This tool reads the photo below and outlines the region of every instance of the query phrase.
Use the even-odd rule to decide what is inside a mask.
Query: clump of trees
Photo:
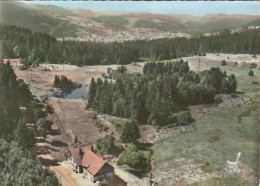
[[[39,159],[35,159],[28,150],[22,149],[20,145],[18,145],[15,141],[11,142],[7,142],[6,140],[0,139],[0,156],[1,154],[0,163],[0,183],[4,185],[59,185],[58,181],[53,174],[47,169],[43,169]]]
[[[68,89],[72,88],[76,85],[72,82],[73,81],[67,78],[67,77],[63,75],[59,76],[60,75],[55,75],[54,83],[53,84],[55,88]]]
[[[192,121],[191,115],[187,108],[190,105],[206,103],[214,103],[214,95],[221,93],[231,93],[236,91],[236,80],[234,75],[227,75],[226,72],[222,72],[219,68],[212,68],[201,73],[197,74],[189,70],[188,62],[181,61],[175,62],[153,62],[145,64],[143,70],[143,74],[129,74],[124,71],[122,67],[110,74],[108,77],[114,79],[114,83],[108,80],[102,81],[100,78],[96,80],[92,79],[90,86],[88,98],[88,109],[92,109],[99,112],[126,118],[131,118],[142,124],[149,124],[163,127],[167,126],[169,127],[188,124]]]
[[[108,135],[104,137],[97,140],[96,143],[97,148],[99,152],[103,155],[107,154],[110,152],[108,151],[115,147],[115,138],[112,136],[108,136]]]
[[[51,126],[49,122],[47,122],[45,118],[46,118],[46,114],[44,110],[44,104],[37,100],[32,99],[28,104],[28,108],[32,114],[35,124],[35,125],[40,133],[40,134],[45,135],[46,131],[49,130],[50,130]]]

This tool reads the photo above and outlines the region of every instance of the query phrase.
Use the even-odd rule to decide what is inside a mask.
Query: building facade
[[[114,175],[114,167],[109,164],[104,160],[99,155],[94,147],[95,146],[87,146],[87,147],[72,149],[69,152],[69,156],[68,160],[74,167],[76,172],[85,174],[88,179],[93,182],[100,181],[103,179],[109,179],[113,177]]]

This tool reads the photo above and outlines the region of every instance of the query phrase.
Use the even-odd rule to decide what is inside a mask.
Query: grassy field
[[[216,170],[218,169],[222,169],[227,166],[227,160],[234,161],[238,152],[242,152],[241,158],[242,162],[252,168],[256,174],[258,170],[258,155],[259,157],[257,146],[259,141],[258,132],[258,112],[255,108],[255,104],[246,104],[242,106],[221,110],[197,120],[194,124],[193,128],[186,132],[163,141],[159,141],[154,144],[155,153],[156,157],[155,162],[157,166],[168,161],[180,158],[186,158],[192,160],[196,163],[207,164],[214,166]]]
[[[249,68],[250,65],[248,64],[242,64],[242,66],[237,68],[222,68],[222,70],[224,70],[229,74],[235,74],[235,75],[237,79],[238,87],[238,91],[242,91],[240,92],[245,93],[255,92],[259,86],[260,85],[254,84],[251,82],[256,82],[260,84],[260,70],[257,68]],[[254,76],[250,76],[249,77],[248,72],[252,70],[253,71],[255,75]]]
[[[234,177],[230,178],[226,178],[222,179],[218,178],[213,178],[203,181],[190,184],[188,185],[191,186],[254,186],[254,184],[249,183],[245,181],[239,177]]]
[[[107,15],[103,16],[93,17],[91,19],[95,21],[100,22],[113,26],[123,26],[128,24],[128,20],[125,18],[121,16]]]

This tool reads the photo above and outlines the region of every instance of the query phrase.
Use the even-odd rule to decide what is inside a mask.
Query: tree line
[[[58,185],[58,181],[53,174],[46,169],[43,169],[39,160],[31,154],[31,150],[35,143],[34,135],[31,129],[27,127],[20,110],[19,106],[29,105],[33,100],[29,88],[22,80],[18,80],[12,68],[9,63],[5,64],[0,64],[0,157],[0,183],[4,185]],[[45,117],[38,110],[35,114]]]
[[[191,115],[188,109],[189,105],[208,103],[213,103],[216,94],[223,93],[231,93],[236,91],[236,79],[234,75],[227,75],[226,72],[222,72],[219,68],[212,68],[203,72],[198,74],[189,70],[188,62],[181,61],[175,62],[154,62],[146,63],[143,69],[143,74],[128,74],[125,67],[120,67],[115,71],[111,72],[107,80],[102,81],[99,77],[97,80],[92,79],[89,89],[87,109],[92,109],[100,113],[104,113],[120,117],[133,119],[142,124],[149,124],[157,126],[172,126],[185,125],[192,121]]]
[[[260,47],[259,30],[250,30],[239,33],[231,34],[228,32],[224,32],[216,36],[202,37],[187,39],[189,38],[161,39],[146,41],[129,41],[122,43],[115,42],[111,43],[82,42],[76,41],[58,41],[53,37],[45,33],[37,32],[33,32],[30,30],[14,26],[0,25],[0,32],[2,43],[2,53],[4,58],[20,58],[25,59],[27,66],[32,65],[37,65],[44,62],[62,64],[71,64],[80,66],[87,65],[127,64],[136,61],[140,61],[140,58],[152,58],[158,60],[162,60],[199,54],[207,52],[242,53],[260,54]]]

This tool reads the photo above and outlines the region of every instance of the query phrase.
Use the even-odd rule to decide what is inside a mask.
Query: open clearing
[[[259,84],[252,84],[253,81],[260,83],[259,80],[259,66],[256,68],[249,68],[247,60],[245,64],[243,61],[239,67],[221,68],[222,70],[226,70],[228,74],[233,73],[236,75],[238,83],[238,90],[244,92],[245,95],[240,95],[236,98],[229,98],[230,100],[223,100],[224,102],[219,104],[219,106],[201,105],[202,109],[198,109],[199,113],[194,124],[184,132],[166,139],[157,141],[154,145],[155,153],[155,163],[158,168],[155,173],[162,175],[159,179],[165,179],[166,177],[165,171],[162,171],[162,166],[167,173],[173,173],[173,165],[181,159],[184,158],[198,167],[201,166],[209,167],[205,171],[210,167],[211,175],[210,177],[218,176],[217,173],[227,167],[227,160],[234,161],[238,152],[242,153],[241,158],[242,164],[250,170],[249,180],[255,180],[259,173],[259,144],[259,103],[260,99],[259,92]],[[216,179],[210,179],[207,181],[196,184],[201,185],[209,183],[222,183],[222,182]],[[240,179],[230,179],[223,183],[235,184],[240,181],[242,183]],[[178,175],[176,179],[183,179],[182,175],[190,169],[184,169],[178,178]],[[255,76],[247,76],[250,70],[255,71]],[[203,180],[207,179],[207,176],[198,175],[198,180],[202,179]],[[259,61],[255,61],[248,59],[248,61],[260,64]],[[196,171],[192,171],[191,175],[196,175]],[[223,103],[225,107],[218,107],[222,105]],[[233,100],[234,104],[229,101]],[[252,182],[256,184],[256,180]],[[235,99],[241,99],[236,101]]]
[[[258,128],[258,115],[259,111],[255,106],[258,104],[254,97],[259,89],[257,83],[252,84],[252,82],[259,82],[259,63],[260,56],[253,57],[252,55],[236,54],[206,54],[206,56],[196,56],[183,58],[184,61],[188,60],[190,69],[196,71],[200,71],[208,69],[212,67],[221,67],[222,70],[226,70],[228,74],[235,73],[238,83],[238,90],[244,92],[246,95],[240,95],[236,98],[230,98],[231,102],[225,98],[219,106],[202,105],[201,108],[196,108],[200,114],[196,117],[197,121],[190,126],[185,126],[177,128],[165,129],[158,130],[151,126],[141,126],[143,133],[143,138],[149,142],[154,142],[155,156],[156,174],[158,179],[169,181],[167,177],[170,174],[175,175],[174,180],[185,179],[184,171],[194,175],[188,182],[207,179],[213,176],[202,171],[198,166],[209,164],[215,172],[227,166],[226,160],[234,161],[237,152],[242,152],[241,160],[243,164],[248,166],[252,171],[252,176],[257,176],[258,152],[257,147],[259,139]],[[86,103],[82,100],[49,98],[46,102],[54,111],[48,114],[48,120],[53,122],[52,130],[48,132],[46,138],[41,138],[37,139],[38,145],[37,153],[47,166],[57,166],[57,161],[64,160],[67,149],[87,145],[94,143],[99,138],[111,132],[112,131],[105,128],[99,120],[95,112],[85,110]],[[107,72],[107,68],[117,69],[121,65],[89,66],[79,67],[71,65],[43,64],[39,67],[23,71],[14,69],[18,79],[22,79],[29,84],[30,89],[35,96],[47,95],[55,91],[52,85],[55,75],[64,75],[73,81],[85,85],[89,85],[92,77],[96,78],[101,77]],[[125,65],[129,73],[141,73],[145,63],[139,62]],[[179,161],[183,161],[185,166],[180,166],[179,172],[177,169],[173,174],[173,167],[179,165]],[[257,63],[258,68],[249,68],[250,63]],[[221,61],[225,59],[228,64],[225,66],[221,66]],[[254,71],[255,76],[247,76],[250,70]],[[233,66],[235,62],[239,62],[237,66]],[[200,58],[200,65],[198,62]]]

